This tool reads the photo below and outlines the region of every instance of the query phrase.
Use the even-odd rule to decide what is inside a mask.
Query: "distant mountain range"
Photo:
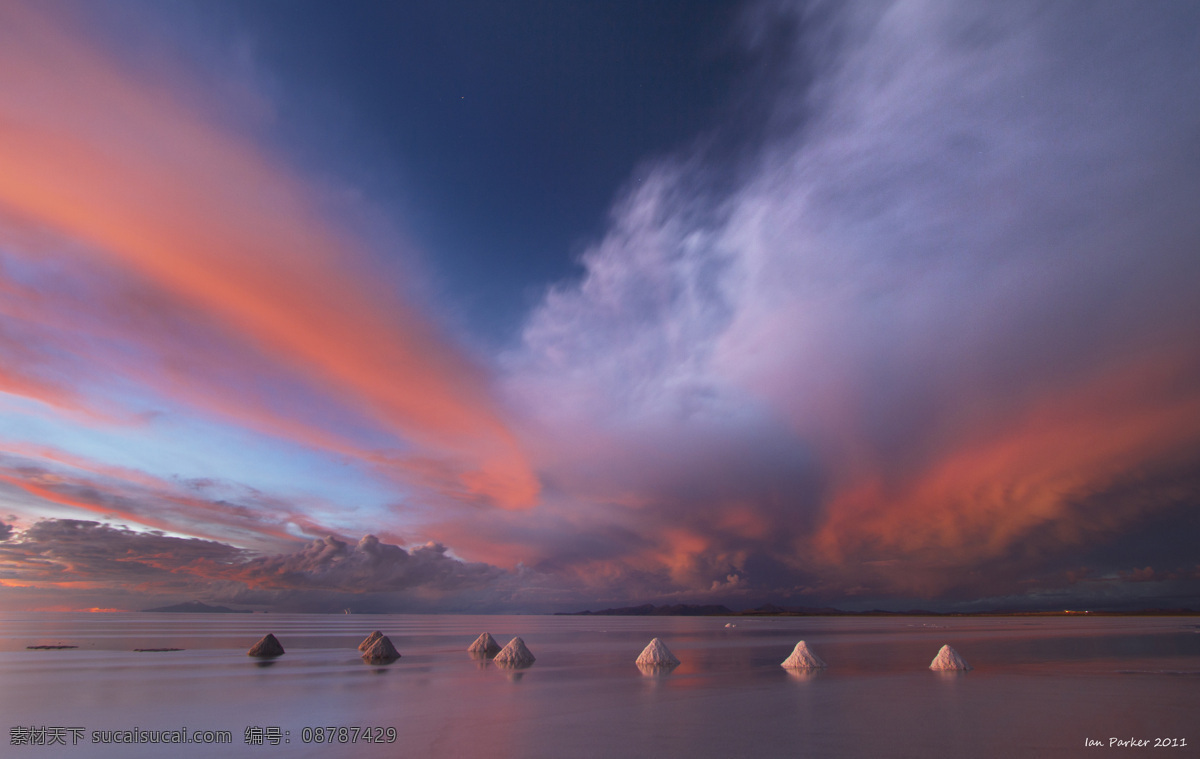
[[[190,613],[252,613],[248,610],[236,610],[221,606],[211,606],[198,601],[191,601],[173,605],[141,610],[147,612]]]
[[[886,614],[923,615],[932,615],[936,612],[920,610],[901,612],[873,611],[869,612],[850,612],[828,607],[783,607],[772,604],[767,604],[754,609],[736,612],[723,605],[703,605],[681,604],[657,606],[649,604],[639,606],[615,608],[596,611],[564,612],[559,614],[568,615],[624,616],[802,616],[825,615],[882,615]]]
[[[642,616],[722,616],[737,615],[724,605],[693,605],[679,604],[668,606],[656,606],[649,604],[639,606],[610,609],[598,611],[588,611],[559,613],[565,615]]]
[[[649,604],[616,608],[595,611],[561,612],[557,615],[630,616],[1007,616],[1012,615],[1035,616],[1081,615],[1118,616],[1167,616],[1196,615],[1200,613],[1189,608],[1169,609],[1154,609],[1131,611],[1107,610],[1062,610],[1048,611],[998,610],[979,612],[937,612],[919,609],[904,611],[871,610],[867,611],[846,611],[830,607],[786,607],[768,604],[752,609],[736,612],[723,605],[703,605],[681,604],[657,606]]]

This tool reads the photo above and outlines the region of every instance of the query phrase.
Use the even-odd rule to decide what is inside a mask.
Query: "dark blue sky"
[[[323,167],[346,174],[375,197],[390,196],[405,208],[405,223],[461,303],[475,335],[505,342],[546,284],[579,273],[575,261],[583,245],[602,233],[613,198],[627,183],[638,182],[637,166],[702,140],[714,166],[728,160],[733,145],[742,150],[760,122],[748,106],[754,66],[737,39],[741,4],[729,2],[581,3],[529,1],[497,3],[455,1],[434,3],[231,2],[197,7],[215,26],[247,39],[257,64],[281,77],[277,135],[308,151],[323,143],[338,162],[353,156],[358,164]]]

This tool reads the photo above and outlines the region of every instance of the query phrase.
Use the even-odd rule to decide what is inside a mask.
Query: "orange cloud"
[[[249,506],[232,503],[225,499],[208,499],[181,492],[178,484],[142,472],[100,463],[44,446],[4,445],[0,452],[14,454],[29,462],[38,462],[32,466],[19,459],[12,463],[0,461],[0,481],[15,487],[38,500],[154,529],[222,540],[234,535],[263,547],[277,547],[294,544],[298,538],[285,527],[290,523],[315,534],[328,534],[330,530],[306,517],[287,504],[268,502],[261,495]],[[45,462],[58,463],[77,471],[59,468],[52,470],[42,467]]]
[[[1141,471],[1155,461],[1169,462],[1172,456],[1200,443],[1200,394],[1176,387],[1175,379],[1182,375],[1179,361],[1164,360],[1155,365],[1133,367],[1092,381],[1088,386],[1052,392],[998,428],[980,433],[899,483],[872,474],[840,490],[827,506],[825,520],[811,540],[801,540],[826,565],[853,568],[870,559],[891,559],[895,563],[877,573],[877,579],[892,590],[935,592],[955,582],[945,569],[969,566],[998,557],[1036,534],[1050,536],[1059,548],[1120,528],[1149,507],[1141,498],[1087,510],[1086,499]]]
[[[454,347],[420,313],[402,303],[365,271],[361,244],[321,218],[320,202],[305,183],[270,159],[257,146],[212,123],[166,88],[137,81],[81,36],[35,8],[9,2],[0,15],[0,191],[0,202],[12,214],[73,240],[99,258],[132,273],[207,314],[268,355],[351,402],[391,431],[418,445],[465,462],[460,484],[469,492],[511,509],[533,505],[540,488],[523,452],[492,401],[483,372]]]
[[[175,529],[166,522],[147,515],[130,512],[115,508],[111,505],[88,498],[82,498],[58,492],[51,487],[25,479],[0,474],[0,481],[13,485],[38,498],[51,503],[68,506],[90,512],[108,515],[159,529]]]
[[[160,479],[137,470],[99,462],[45,445],[19,444],[0,442],[0,452],[65,465],[75,469],[116,479],[146,487],[162,487],[165,483]]]

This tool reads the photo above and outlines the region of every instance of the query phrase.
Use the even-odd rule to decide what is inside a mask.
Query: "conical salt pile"
[[[399,658],[400,655],[388,637],[381,635],[363,654],[362,658],[367,662],[374,664],[389,663]]]
[[[285,652],[282,646],[273,634],[268,634],[261,639],[248,651],[248,655],[254,657],[269,658],[283,655]]]
[[[358,649],[361,653],[367,651],[375,642],[384,637],[381,631],[377,630],[373,632],[359,644]]]
[[[782,667],[790,669],[815,669],[826,668],[827,664],[811,651],[806,642],[802,640],[797,643],[792,653],[781,664]]]
[[[494,656],[501,651],[501,647],[488,632],[484,632],[475,640],[467,650],[472,654],[488,656]]]
[[[949,644],[945,644],[939,651],[937,655],[930,665],[930,669],[935,670],[971,670],[972,668]]]
[[[515,637],[496,655],[493,661],[498,664],[514,667],[521,667],[528,666],[535,662],[535,658],[525,645],[521,637]]]
[[[674,666],[679,664],[680,662],[662,642],[658,638],[654,638],[646,647],[637,658],[636,663],[640,665],[663,666]]]

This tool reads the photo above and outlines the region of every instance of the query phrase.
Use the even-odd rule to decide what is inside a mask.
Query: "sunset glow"
[[[1195,46],[1196,6],[1162,3],[1034,12],[913,3],[837,5],[825,12],[751,1],[718,23],[700,13],[655,43],[662,59],[686,61],[652,81],[613,58],[601,69],[496,51],[504,75],[461,75],[442,59],[423,67],[353,23],[309,50],[307,21],[282,24],[238,4],[126,8],[17,1],[0,6],[0,608],[134,610],[194,599],[260,610],[553,611],[654,602],[890,608],[1182,608],[1200,599],[1200,241]],[[399,36],[434,20],[387,16]],[[560,78],[520,86],[524,64]]]

